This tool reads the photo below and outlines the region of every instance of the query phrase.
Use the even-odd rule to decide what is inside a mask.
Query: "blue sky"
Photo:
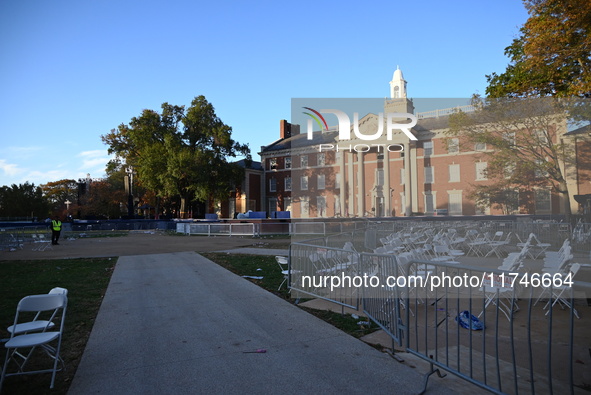
[[[234,140],[249,144],[256,161],[261,147],[275,141],[279,135],[279,120],[290,119],[292,98],[319,97],[352,98],[378,98],[389,96],[389,82],[398,64],[408,82],[408,96],[415,98],[469,97],[474,93],[484,94],[487,73],[504,71],[508,61],[503,53],[527,18],[527,13],[519,0],[473,1],[371,1],[363,3],[348,1],[304,1],[294,2],[260,1],[241,2],[237,1],[66,1],[26,0],[0,2],[0,136],[0,185],[28,182],[40,184],[65,178],[102,177],[107,160],[107,148],[99,137],[147,109],[159,110],[163,102],[188,106],[195,96],[204,95],[224,122],[232,127]]]

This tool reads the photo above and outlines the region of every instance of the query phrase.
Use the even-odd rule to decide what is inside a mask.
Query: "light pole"
[[[66,204],[67,210],[67,217],[69,217],[69,206],[72,202],[67,199],[64,203]]]
[[[128,191],[128,215],[131,219],[133,217],[134,211],[133,189],[133,179],[134,171],[133,166],[130,166],[125,169],[126,175],[127,173]]]

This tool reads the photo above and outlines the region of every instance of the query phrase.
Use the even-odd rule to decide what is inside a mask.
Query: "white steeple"
[[[406,87],[407,82],[404,80],[402,72],[398,66],[394,73],[392,81],[390,81],[390,95],[392,99],[407,98]]]

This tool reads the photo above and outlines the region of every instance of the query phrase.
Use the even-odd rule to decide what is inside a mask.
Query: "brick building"
[[[414,114],[416,123],[412,128],[413,141],[403,130],[393,130],[389,140],[386,132],[372,142],[351,132],[352,138],[343,139],[336,128],[307,134],[301,131],[299,126],[284,120],[280,121],[279,139],[270,145],[261,147],[261,163],[264,170],[263,211],[290,211],[293,218],[342,217],[381,217],[442,214],[458,215],[503,214],[496,206],[478,207],[467,195],[476,185],[488,185],[486,154],[492,152],[484,143],[466,147],[465,142],[448,135],[448,115],[456,108],[415,114],[413,101],[407,98],[406,90],[407,84],[400,70],[396,70],[390,85],[390,99],[384,100],[384,114]],[[590,143],[588,127],[567,134],[566,126],[558,122],[556,127],[561,128],[559,136],[572,143],[576,158],[575,165],[566,165],[572,211],[576,213],[579,205],[572,196],[591,193]],[[518,204],[510,210],[514,213],[541,214],[564,214],[564,203],[558,195],[552,192],[549,185],[516,191]],[[372,135],[386,123],[397,120],[386,120],[384,116],[369,113],[358,121],[358,130],[363,135]],[[462,111],[471,111],[470,105]]]

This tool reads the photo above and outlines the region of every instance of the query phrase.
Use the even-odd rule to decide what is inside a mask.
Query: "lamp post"
[[[67,199],[64,203],[66,204],[67,212],[67,217],[69,217],[69,206],[72,202]]]
[[[127,173],[128,191],[128,215],[131,219],[133,217],[134,211],[133,189],[133,180],[134,170],[132,166],[130,166],[125,169],[126,175]]]

